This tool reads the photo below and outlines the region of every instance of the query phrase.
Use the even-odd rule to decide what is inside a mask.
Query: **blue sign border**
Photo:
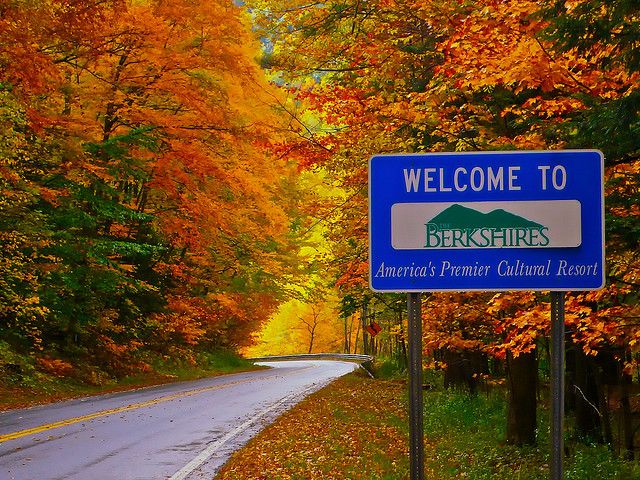
[[[369,283],[371,290],[379,292],[482,291],[580,291],[601,289],[605,284],[604,265],[604,155],[598,150],[559,150],[555,151],[504,151],[374,155],[369,160]],[[488,248],[395,250],[391,244],[391,207],[397,203],[428,203],[439,202],[460,203],[502,201],[536,201],[578,200],[581,204],[582,243],[578,247],[532,248]],[[407,193],[403,169],[408,168],[444,167],[452,168],[473,166],[488,167],[520,166],[518,180],[521,190],[472,191],[469,187],[464,192],[456,191],[424,192],[422,188]],[[569,275],[557,273],[538,276],[513,276],[498,275],[496,266],[502,259],[514,264],[519,260],[529,265],[539,265],[551,261],[552,273],[558,269],[558,261],[563,260],[570,266],[599,263],[598,275]],[[539,165],[563,165],[567,172],[567,185],[563,190],[541,189]],[[491,273],[481,278],[439,275],[444,259],[454,265],[489,265]],[[435,267],[434,275],[375,278],[381,264],[405,268],[431,266]],[[437,178],[431,186],[438,187]]]

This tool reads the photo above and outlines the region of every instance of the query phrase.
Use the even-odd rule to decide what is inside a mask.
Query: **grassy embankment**
[[[153,359],[148,370],[137,374],[121,376],[117,378],[104,375],[87,374],[83,369],[79,368],[65,376],[57,376],[40,371],[34,361],[27,357],[11,357],[13,369],[6,369],[0,381],[0,411],[15,408],[19,408],[72,398],[126,390],[178,381],[191,380],[260,368],[232,353],[221,351],[208,353],[201,353],[191,361],[171,359]]]
[[[236,454],[219,473],[215,480],[283,480],[340,479],[385,480],[409,478],[408,465],[408,428],[406,384],[397,380],[372,380],[361,375],[352,374],[309,397],[268,427]],[[496,390],[490,395],[470,396],[436,389],[425,392],[425,477],[430,480],[464,479],[481,480],[511,480],[548,479],[548,416],[543,410],[540,421],[540,446],[521,449],[504,444],[504,433],[506,403],[502,392]],[[640,464],[616,459],[606,447],[581,445],[567,442],[570,453],[565,463],[565,480],[627,480],[640,479]]]

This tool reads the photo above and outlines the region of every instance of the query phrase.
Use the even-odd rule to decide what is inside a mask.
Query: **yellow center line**
[[[0,435],[0,443],[62,427],[91,420],[97,418],[137,409],[149,406],[210,391],[219,390],[228,387],[259,380],[264,380],[275,377],[280,375],[273,375],[265,377],[241,380],[220,385],[211,386],[187,391],[143,402],[132,404],[125,406],[101,411],[81,416],[75,417],[28,429],[21,430],[6,434]],[[302,370],[312,367],[307,367]]]

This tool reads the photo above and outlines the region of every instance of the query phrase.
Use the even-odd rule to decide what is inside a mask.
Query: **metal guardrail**
[[[360,363],[373,362],[373,357],[369,355],[353,354],[325,353],[319,353],[317,354],[308,354],[288,355],[272,356],[248,358],[246,360],[255,361],[265,361],[302,360],[314,359],[327,360],[335,360],[352,361]]]

